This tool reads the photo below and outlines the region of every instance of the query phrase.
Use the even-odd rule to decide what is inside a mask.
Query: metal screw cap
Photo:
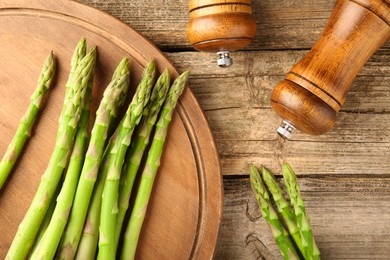
[[[219,56],[217,62],[218,66],[223,67],[228,67],[232,65],[233,63],[233,61],[231,57],[230,59],[229,51],[219,51],[221,52],[217,52],[218,56]]]
[[[293,132],[296,128],[289,122],[285,120],[283,120],[282,124],[283,125],[277,128],[277,133],[284,138],[291,140],[293,133]]]

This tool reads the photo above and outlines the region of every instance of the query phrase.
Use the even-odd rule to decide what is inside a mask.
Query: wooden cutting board
[[[93,109],[98,106],[102,94],[111,77],[113,70],[123,56],[130,58],[132,75],[131,84],[133,90],[136,86],[144,67],[151,58],[155,58],[160,72],[168,66],[173,78],[179,74],[172,65],[156,47],[135,31],[117,19],[99,10],[72,1],[60,0],[53,1],[39,0],[30,1],[1,0],[0,5],[0,155],[3,155],[28,104],[44,60],[50,51],[54,52],[58,62],[58,70],[55,85],[45,102],[45,106],[31,139],[8,181],[0,193],[0,259],[4,258],[19,224],[28,208],[38,186],[40,178],[46,167],[54,145],[59,115],[64,95],[64,87],[68,76],[70,59],[75,46],[81,37],[85,37],[90,46],[97,45],[98,56],[93,97]],[[181,98],[173,118],[160,168],[144,225],[136,259],[212,259],[217,239],[222,212],[223,189],[218,156],[211,132],[202,110],[188,86]],[[122,10],[129,13],[134,10]]]

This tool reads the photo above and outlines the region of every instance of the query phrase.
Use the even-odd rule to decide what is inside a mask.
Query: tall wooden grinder
[[[319,135],[331,130],[336,120],[336,115],[346,100],[347,93],[352,85],[354,79],[361,68],[377,49],[387,42],[390,36],[390,2],[386,0],[337,0],[328,22],[320,37],[308,54],[289,71],[284,80],[275,87],[272,93],[271,100],[273,109],[284,119],[283,126],[278,128],[279,134],[290,139],[295,128],[305,133]]]

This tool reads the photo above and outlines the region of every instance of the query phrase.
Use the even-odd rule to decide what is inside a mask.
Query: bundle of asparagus
[[[63,110],[60,118],[55,146],[46,170],[42,176],[38,189],[28,210],[22,222],[19,226],[18,230],[6,257],[10,259],[25,259],[34,243],[36,235],[48,209],[49,205],[58,186],[62,175],[68,164],[68,160],[72,149],[81,114],[84,101],[87,95],[90,79],[95,67],[96,49],[92,48],[80,61],[74,72],[74,75],[70,81],[70,85],[66,95]]]
[[[66,85],[64,102],[58,125],[56,143],[47,169],[43,175],[36,195],[18,230],[7,255],[6,259],[54,259],[72,259],[76,257],[80,259],[115,259],[120,256],[124,259],[133,259],[145,212],[152,190],[154,179],[158,169],[172,115],[178,101],[185,87],[190,72],[184,72],[170,85],[169,71],[165,70],[155,83],[156,73],[155,61],[151,60],[145,68],[138,86],[125,114],[113,134],[114,123],[126,99],[130,78],[128,59],[123,57],[114,72],[110,83],[106,88],[99,106],[91,132],[88,128],[90,117],[91,95],[96,57],[96,47],[87,51],[86,40],[82,38],[76,46],[72,59],[69,77]],[[137,190],[133,212],[129,212],[129,203],[136,174],[140,174],[140,184]],[[123,248],[118,249],[118,243],[127,225]],[[125,215],[131,215],[129,223],[124,225]],[[152,144],[146,153],[152,133],[154,133]],[[140,167],[144,156],[146,163],[145,168]],[[49,81],[45,75],[45,87]]]
[[[308,215],[306,212],[305,205],[300,193],[300,189],[297,178],[292,168],[288,163],[284,163],[282,169],[284,183],[290,198],[290,203],[287,201],[285,192],[279,185],[274,175],[269,170],[264,167],[261,168],[261,176],[255,165],[250,164],[250,183],[261,210],[262,215],[269,225],[273,235],[280,249],[282,256],[286,259],[320,259],[320,253],[315,241],[312,231]],[[278,213],[274,210],[269,192],[271,194],[276,207],[284,222],[279,219]]]

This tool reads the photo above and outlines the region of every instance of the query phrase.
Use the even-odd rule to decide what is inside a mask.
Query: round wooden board
[[[113,70],[121,58],[125,56],[130,58],[132,75],[131,84],[133,90],[136,86],[143,68],[152,57],[157,61],[159,73],[168,66],[174,79],[178,74],[173,66],[155,46],[135,31],[117,19],[99,10],[71,1],[62,0],[52,1],[40,0],[28,1],[2,0],[0,6],[0,156],[4,153],[28,104],[30,96],[34,88],[44,60],[50,51],[54,52],[58,62],[57,78],[54,87],[45,101],[45,105],[31,139],[4,188],[0,192],[0,259],[4,258],[19,224],[28,208],[38,186],[40,178],[46,167],[54,145],[58,120],[64,95],[64,87],[68,76],[70,59],[75,46],[81,37],[85,37],[90,46],[97,45],[98,55],[93,96],[93,108],[96,109],[104,89],[111,77]],[[217,240],[223,205],[223,188],[219,162],[216,149],[210,129],[201,108],[188,86],[180,100],[172,121],[164,153],[145,221],[137,254],[137,259],[208,259],[212,258]]]

